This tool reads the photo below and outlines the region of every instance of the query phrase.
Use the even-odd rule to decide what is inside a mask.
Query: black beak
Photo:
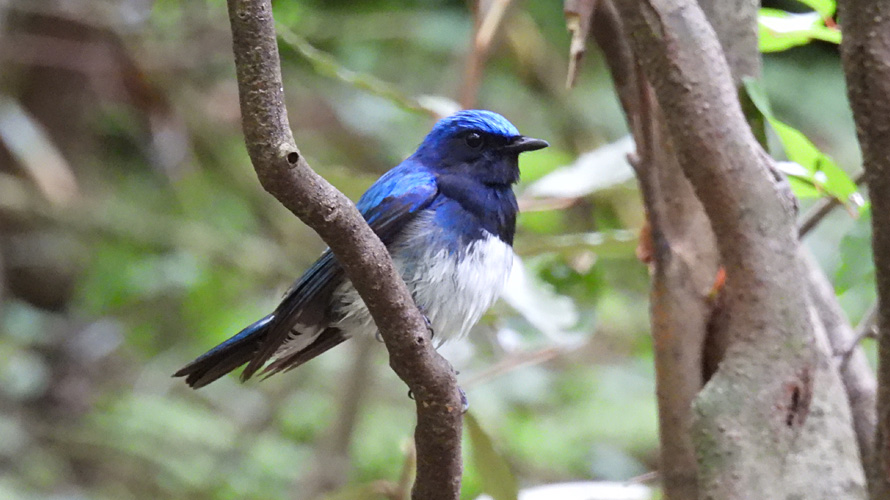
[[[504,149],[508,151],[519,153],[539,150],[548,147],[549,143],[543,140],[522,136],[518,136],[509,143]]]

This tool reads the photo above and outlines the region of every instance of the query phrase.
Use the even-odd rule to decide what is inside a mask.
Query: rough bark
[[[812,256],[804,249],[802,257],[806,267],[810,286],[810,297],[818,316],[819,321],[824,328],[830,355],[835,358],[847,398],[851,413],[860,455],[866,463],[872,452],[876,425],[876,380],[863,350],[857,343],[857,337],[838,302],[834,289]]]
[[[878,368],[877,427],[873,457],[868,469],[871,498],[875,500],[890,498],[890,140],[890,33],[890,4],[877,0],[846,0],[839,3],[841,24],[844,37],[841,48],[842,59],[847,81],[848,93],[857,129],[872,207],[873,253],[875,262],[878,294]]]
[[[391,367],[408,386],[416,399],[417,419],[415,437],[418,459],[413,499],[458,499],[462,467],[460,449],[461,425],[461,403],[455,377],[449,364],[436,353],[429,341],[426,326],[405,285],[395,270],[384,246],[367,225],[351,201],[311,170],[294,142],[286,112],[278,51],[270,0],[228,0],[244,133],[248,151],[258,177],[263,187],[318,234],[327,243],[366,304],[380,331],[389,352]]]
[[[652,242],[650,310],[655,362],[660,441],[660,472],[665,498],[682,499],[698,497],[698,468],[690,430],[692,402],[704,384],[704,347],[714,306],[711,290],[719,268],[719,258],[708,220],[688,181],[682,173],[663,119],[647,82],[641,78],[625,32],[612,2],[600,1],[594,10],[591,31],[610,68],[616,90],[638,145],[638,156],[634,162],[646,207]]]
[[[753,136],[740,107],[731,74],[714,31],[695,2],[679,0],[636,0],[617,3],[645,77],[651,83],[683,174],[688,179],[709,220],[727,276],[721,324],[729,343],[723,362],[695,401],[692,434],[698,459],[699,496],[703,498],[862,498],[863,486],[848,409],[839,390],[840,382],[820,346],[814,345],[814,323],[806,296],[803,269],[798,259],[798,243],[794,220],[794,202],[770,160]]]

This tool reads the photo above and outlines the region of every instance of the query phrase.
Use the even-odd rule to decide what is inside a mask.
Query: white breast
[[[472,242],[460,259],[441,245],[429,245],[429,241],[411,241],[415,238],[425,238],[422,231],[407,231],[401,241],[391,247],[394,263],[411,291],[416,303],[430,321],[437,344],[464,336],[496,300],[502,291],[509,275],[513,260],[513,251],[511,247],[492,234],[486,232],[484,237]],[[337,312],[343,315],[338,325],[355,335],[376,333],[376,329],[365,306],[351,284],[344,284],[335,292],[341,299]],[[427,248],[426,252],[408,251],[417,248]]]

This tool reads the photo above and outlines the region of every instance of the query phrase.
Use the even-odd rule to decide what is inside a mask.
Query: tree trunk
[[[840,18],[844,35],[841,51],[847,81],[849,98],[857,127],[872,207],[873,255],[875,262],[878,293],[878,373],[877,428],[873,453],[868,469],[870,493],[873,500],[890,499],[890,140],[890,25],[890,3],[876,0],[847,0],[840,2]]]
[[[795,205],[787,185],[750,131],[737,98],[736,82],[759,70],[754,21],[756,5],[749,1],[704,3],[719,30],[719,39],[696,2],[679,0],[629,0],[616,3],[633,55],[632,64],[609,55],[616,42],[602,43],[611,67],[625,73],[614,77],[638,144],[637,170],[652,224],[654,265],[652,308],[662,432],[662,458],[666,497],[676,499],[696,498],[864,498],[864,480],[848,405],[822,323],[805,292],[810,287],[800,255],[794,219]],[[708,381],[695,398],[690,421],[682,403],[696,387],[696,381]],[[715,302],[716,264],[719,260],[726,269],[726,283]],[[717,369],[709,381],[705,364]],[[690,467],[689,442],[696,458]],[[725,58],[720,42],[731,54]],[[719,348],[704,351],[712,343]]]

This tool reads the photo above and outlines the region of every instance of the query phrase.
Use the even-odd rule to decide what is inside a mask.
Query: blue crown
[[[431,137],[442,137],[458,131],[471,130],[497,135],[509,138],[521,135],[517,128],[505,118],[499,114],[485,110],[463,110],[455,114],[442,119],[436,123],[429,135]]]

